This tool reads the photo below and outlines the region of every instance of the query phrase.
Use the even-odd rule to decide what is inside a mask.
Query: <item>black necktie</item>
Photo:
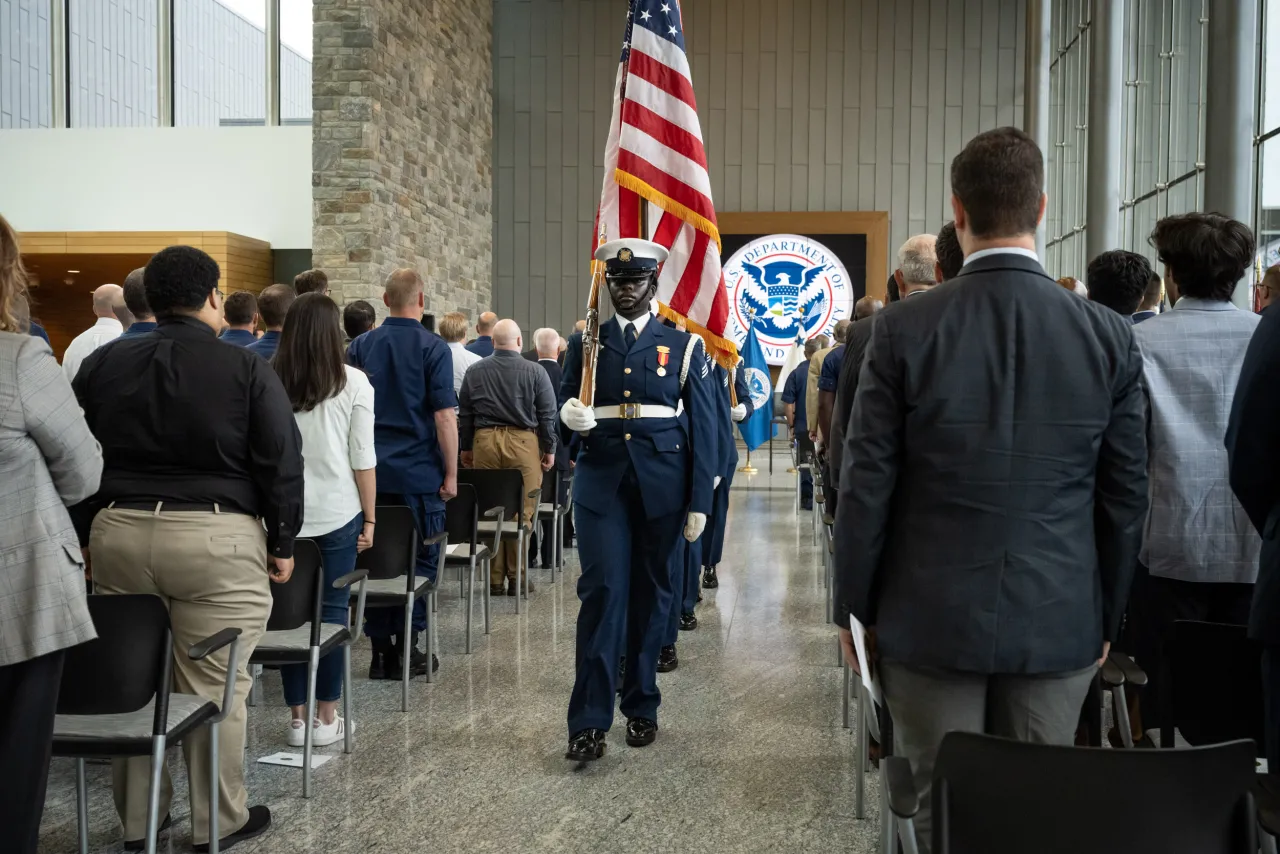
[[[635,343],[638,337],[638,333],[634,323],[628,323],[625,328],[624,333],[624,339],[626,343],[627,350],[629,351]]]

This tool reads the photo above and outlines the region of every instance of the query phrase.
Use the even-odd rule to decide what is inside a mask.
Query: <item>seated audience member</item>
[[[557,440],[557,413],[556,396],[547,371],[520,358],[521,337],[518,325],[509,318],[495,323],[493,330],[494,353],[468,370],[458,397],[459,441],[464,467],[486,469],[519,469],[523,476],[522,496],[541,487],[543,473],[553,467]],[[491,595],[520,596],[518,542],[506,541],[501,544],[491,566]],[[536,508],[532,501],[526,500],[520,521],[528,524]],[[509,585],[503,590],[504,577]]]
[[[293,282],[295,294],[299,296],[308,293],[318,293],[322,295],[328,295],[329,283],[327,274],[321,269],[310,269],[296,275]]]
[[[290,285],[274,284],[264,289],[257,297],[259,319],[264,332],[257,340],[247,345],[247,349],[269,361],[275,354],[284,322],[289,308],[296,297],[296,293]]]
[[[290,307],[273,365],[291,402],[302,443],[304,487],[303,524],[297,536],[313,539],[322,554],[324,571],[322,622],[346,626],[349,609],[349,588],[334,588],[334,581],[354,570],[357,553],[372,546],[375,530],[376,489],[374,435],[374,391],[363,372],[345,364],[338,306],[327,296],[315,291],[299,296]],[[345,722],[336,712],[341,697],[343,656],[337,648],[320,660],[316,678],[316,719],[306,722],[308,666],[300,663],[280,667],[285,699],[293,714],[287,742],[292,746],[303,746],[306,726],[313,726],[313,746],[324,746],[344,739]]]
[[[440,325],[440,337],[445,341],[452,356],[452,366],[453,386],[456,395],[461,389],[464,378],[470,366],[480,361],[482,357],[468,349],[463,342],[467,329],[467,319],[461,312],[453,312],[444,316]]]
[[[935,252],[937,259],[936,279],[938,283],[950,280],[959,274],[963,266],[964,256],[956,234],[955,223],[952,221],[945,224],[938,233],[935,245]]]
[[[137,268],[129,273],[123,284],[123,297],[135,321],[122,333],[121,338],[135,337],[155,330],[157,326],[154,314],[151,310],[146,298],[144,278],[145,268]]]
[[[374,307],[368,302],[364,300],[357,300],[346,305],[342,311],[344,333],[348,344],[356,338],[374,328],[376,324],[376,313]]]
[[[1134,315],[1139,310],[1149,286],[1153,272],[1147,259],[1139,254],[1122,250],[1113,250],[1100,254],[1088,264],[1087,275],[1089,284],[1088,299],[1105,306],[1135,323]]]
[[[805,360],[798,364],[785,379],[782,396],[787,420],[796,452],[796,463],[804,463],[810,460],[813,448],[809,435],[805,404],[805,387],[809,366],[808,361],[825,343],[825,336],[818,336],[804,343]],[[801,470],[801,501],[803,509],[812,509],[813,481],[810,470]]]
[[[478,336],[475,340],[466,345],[468,350],[483,358],[491,355],[493,351],[492,330],[498,319],[494,312],[487,311],[480,314],[475,328]]]
[[[837,505],[845,458],[852,451],[847,444],[847,426],[858,388],[859,376],[874,326],[880,315],[857,320],[850,328],[839,369],[833,410],[830,416],[830,440],[828,452],[830,471],[828,490],[835,498],[829,511]],[[894,274],[899,286],[900,299],[884,310],[893,310],[928,292],[940,281],[937,277],[942,266],[936,251],[939,239],[925,234],[909,238],[898,250],[898,267]],[[963,265],[963,253],[957,249],[947,261],[953,264],[957,255]],[[956,240],[952,222],[951,239]]]
[[[1280,263],[1268,268],[1257,288],[1257,310],[1261,312],[1274,302],[1280,289]]]
[[[94,325],[74,338],[63,353],[62,367],[69,381],[73,381],[84,359],[104,344],[114,340],[122,334],[124,326],[117,314],[116,307],[124,307],[123,290],[116,284],[104,284],[93,291],[92,302],[93,311],[97,319]]]
[[[1028,135],[1011,127],[980,133],[952,160],[951,181],[956,228],[967,261],[959,276],[878,316],[864,362],[845,444],[850,448],[835,521],[835,612],[846,662],[856,668],[850,613],[872,634],[885,699],[893,720],[895,752],[909,760],[921,799],[915,830],[921,852],[931,851],[931,786],[937,749],[947,731],[968,731],[1049,744],[1071,745],[1083,700],[1119,628],[1148,510],[1141,358],[1128,320],[1065,292],[1046,275],[1035,255],[1035,232],[1045,209],[1042,154]]]
[[[1163,280],[1159,274],[1152,272],[1144,293],[1139,309],[1132,317],[1132,322],[1136,325],[1157,316],[1164,293]]]
[[[537,355],[537,362],[547,373],[553,392],[558,392],[561,386],[562,374],[559,345],[563,340],[554,329],[542,328],[535,333],[534,350]],[[555,467],[560,474],[560,487],[554,503],[566,505],[572,468],[567,442],[557,441],[555,455]],[[541,526],[537,541],[542,565],[551,566],[554,559],[554,519],[541,519]],[[543,496],[543,503],[553,504],[551,496]],[[533,542],[530,546],[530,565],[533,561]],[[555,435],[559,436],[558,427]],[[559,402],[557,398],[557,414]]]
[[[271,607],[270,581],[285,582],[292,574],[294,541],[302,522],[304,488],[299,436],[286,392],[269,364],[240,348],[227,346],[214,337],[223,311],[218,264],[200,249],[174,245],[155,254],[145,268],[146,297],[160,324],[155,332],[104,347],[87,358],[72,385],[90,428],[103,446],[105,465],[89,539],[96,590],[103,594],[157,594],[169,607],[173,636],[173,690],[222,704],[228,649],[196,662],[185,654],[191,644],[230,626],[241,629],[235,698],[219,729],[219,828],[222,847],[261,834],[271,822],[267,806],[248,807],[244,781],[247,663],[264,630]],[[114,761],[116,805],[128,845],[142,848],[149,795],[150,757],[136,757]],[[189,774],[191,825],[196,851],[208,850],[209,734],[202,728],[184,738],[183,748]],[[160,816],[168,814],[173,788],[165,771],[158,796]]]
[[[1215,214],[1193,213],[1160,219],[1151,235],[1174,303],[1171,310],[1133,329],[1142,354],[1146,397],[1150,510],[1138,567],[1131,590],[1126,636],[1126,647],[1148,674],[1149,683],[1142,691],[1141,715],[1133,722],[1136,737],[1160,725],[1158,702],[1164,647],[1175,620],[1246,624],[1262,543],[1231,491],[1227,451],[1223,441],[1246,350],[1260,319],[1255,313],[1238,309],[1230,301],[1236,285],[1254,261],[1253,232],[1240,222]],[[1134,284],[1146,285],[1146,272],[1133,271]]]
[[[102,453],[48,344],[29,334],[25,320],[17,315],[15,303],[21,299],[24,313],[27,281],[15,230],[0,216],[0,361],[7,367],[0,382],[0,469],[5,475],[0,501],[5,556],[0,604],[0,741],[0,822],[6,838],[4,850],[18,854],[37,854],[61,675],[67,650],[97,636],[88,609],[78,540],[67,506],[84,500],[97,491],[102,470]]]
[[[425,541],[445,529],[445,502],[457,494],[458,435],[452,359],[446,342],[420,325],[424,304],[424,282],[415,270],[405,268],[394,271],[387,279],[383,299],[390,313],[380,326],[356,339],[347,350],[347,363],[366,372],[374,389],[375,421],[374,430],[377,465],[378,504],[407,506],[413,514],[419,537]],[[425,603],[421,597],[413,605],[411,638],[403,638],[404,612],[397,608],[378,608],[367,613],[364,630],[373,647],[369,679],[401,679],[406,666],[412,675],[425,675],[427,667],[438,668],[438,659],[428,662],[416,639],[427,627]],[[415,573],[436,583],[439,545],[418,549]]]
[[[227,327],[219,336],[219,340],[236,346],[247,347],[258,340],[255,335],[255,323],[258,310],[257,301],[253,294],[245,291],[238,291],[227,296],[223,305],[224,317]]]

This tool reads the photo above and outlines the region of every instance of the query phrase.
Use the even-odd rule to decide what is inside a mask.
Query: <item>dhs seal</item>
[[[759,410],[769,403],[772,392],[770,377],[766,371],[753,367],[744,369],[744,377],[754,409]]]
[[[753,324],[767,362],[772,365],[783,365],[789,350],[799,337],[806,341],[819,334],[831,335],[837,321],[852,315],[852,292],[849,275],[838,257],[826,247],[812,238],[790,234],[776,234],[751,241],[732,255],[723,268],[730,310],[727,331],[740,347],[745,341],[748,329]]]

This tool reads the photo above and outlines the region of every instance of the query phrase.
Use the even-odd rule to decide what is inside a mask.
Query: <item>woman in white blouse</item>
[[[348,613],[348,589],[332,587],[334,580],[354,570],[357,554],[373,545],[376,486],[374,438],[374,391],[365,374],[345,364],[339,308],[330,297],[311,292],[297,298],[287,312],[278,348],[272,362],[291,401],[302,442],[304,465],[304,521],[298,537],[311,539],[319,546],[324,562],[323,622],[346,625]],[[312,721],[314,746],[333,744],[344,737],[344,720],[336,713],[342,685],[342,655],[335,651],[320,660],[316,683],[317,717]],[[288,741],[291,746],[303,745],[305,732],[307,665],[297,664],[280,668],[286,702],[293,709]]]

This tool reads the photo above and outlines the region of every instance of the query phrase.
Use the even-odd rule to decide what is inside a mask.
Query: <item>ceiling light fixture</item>
[[[67,273],[72,274],[78,274],[81,272],[78,270],[68,270]]]

